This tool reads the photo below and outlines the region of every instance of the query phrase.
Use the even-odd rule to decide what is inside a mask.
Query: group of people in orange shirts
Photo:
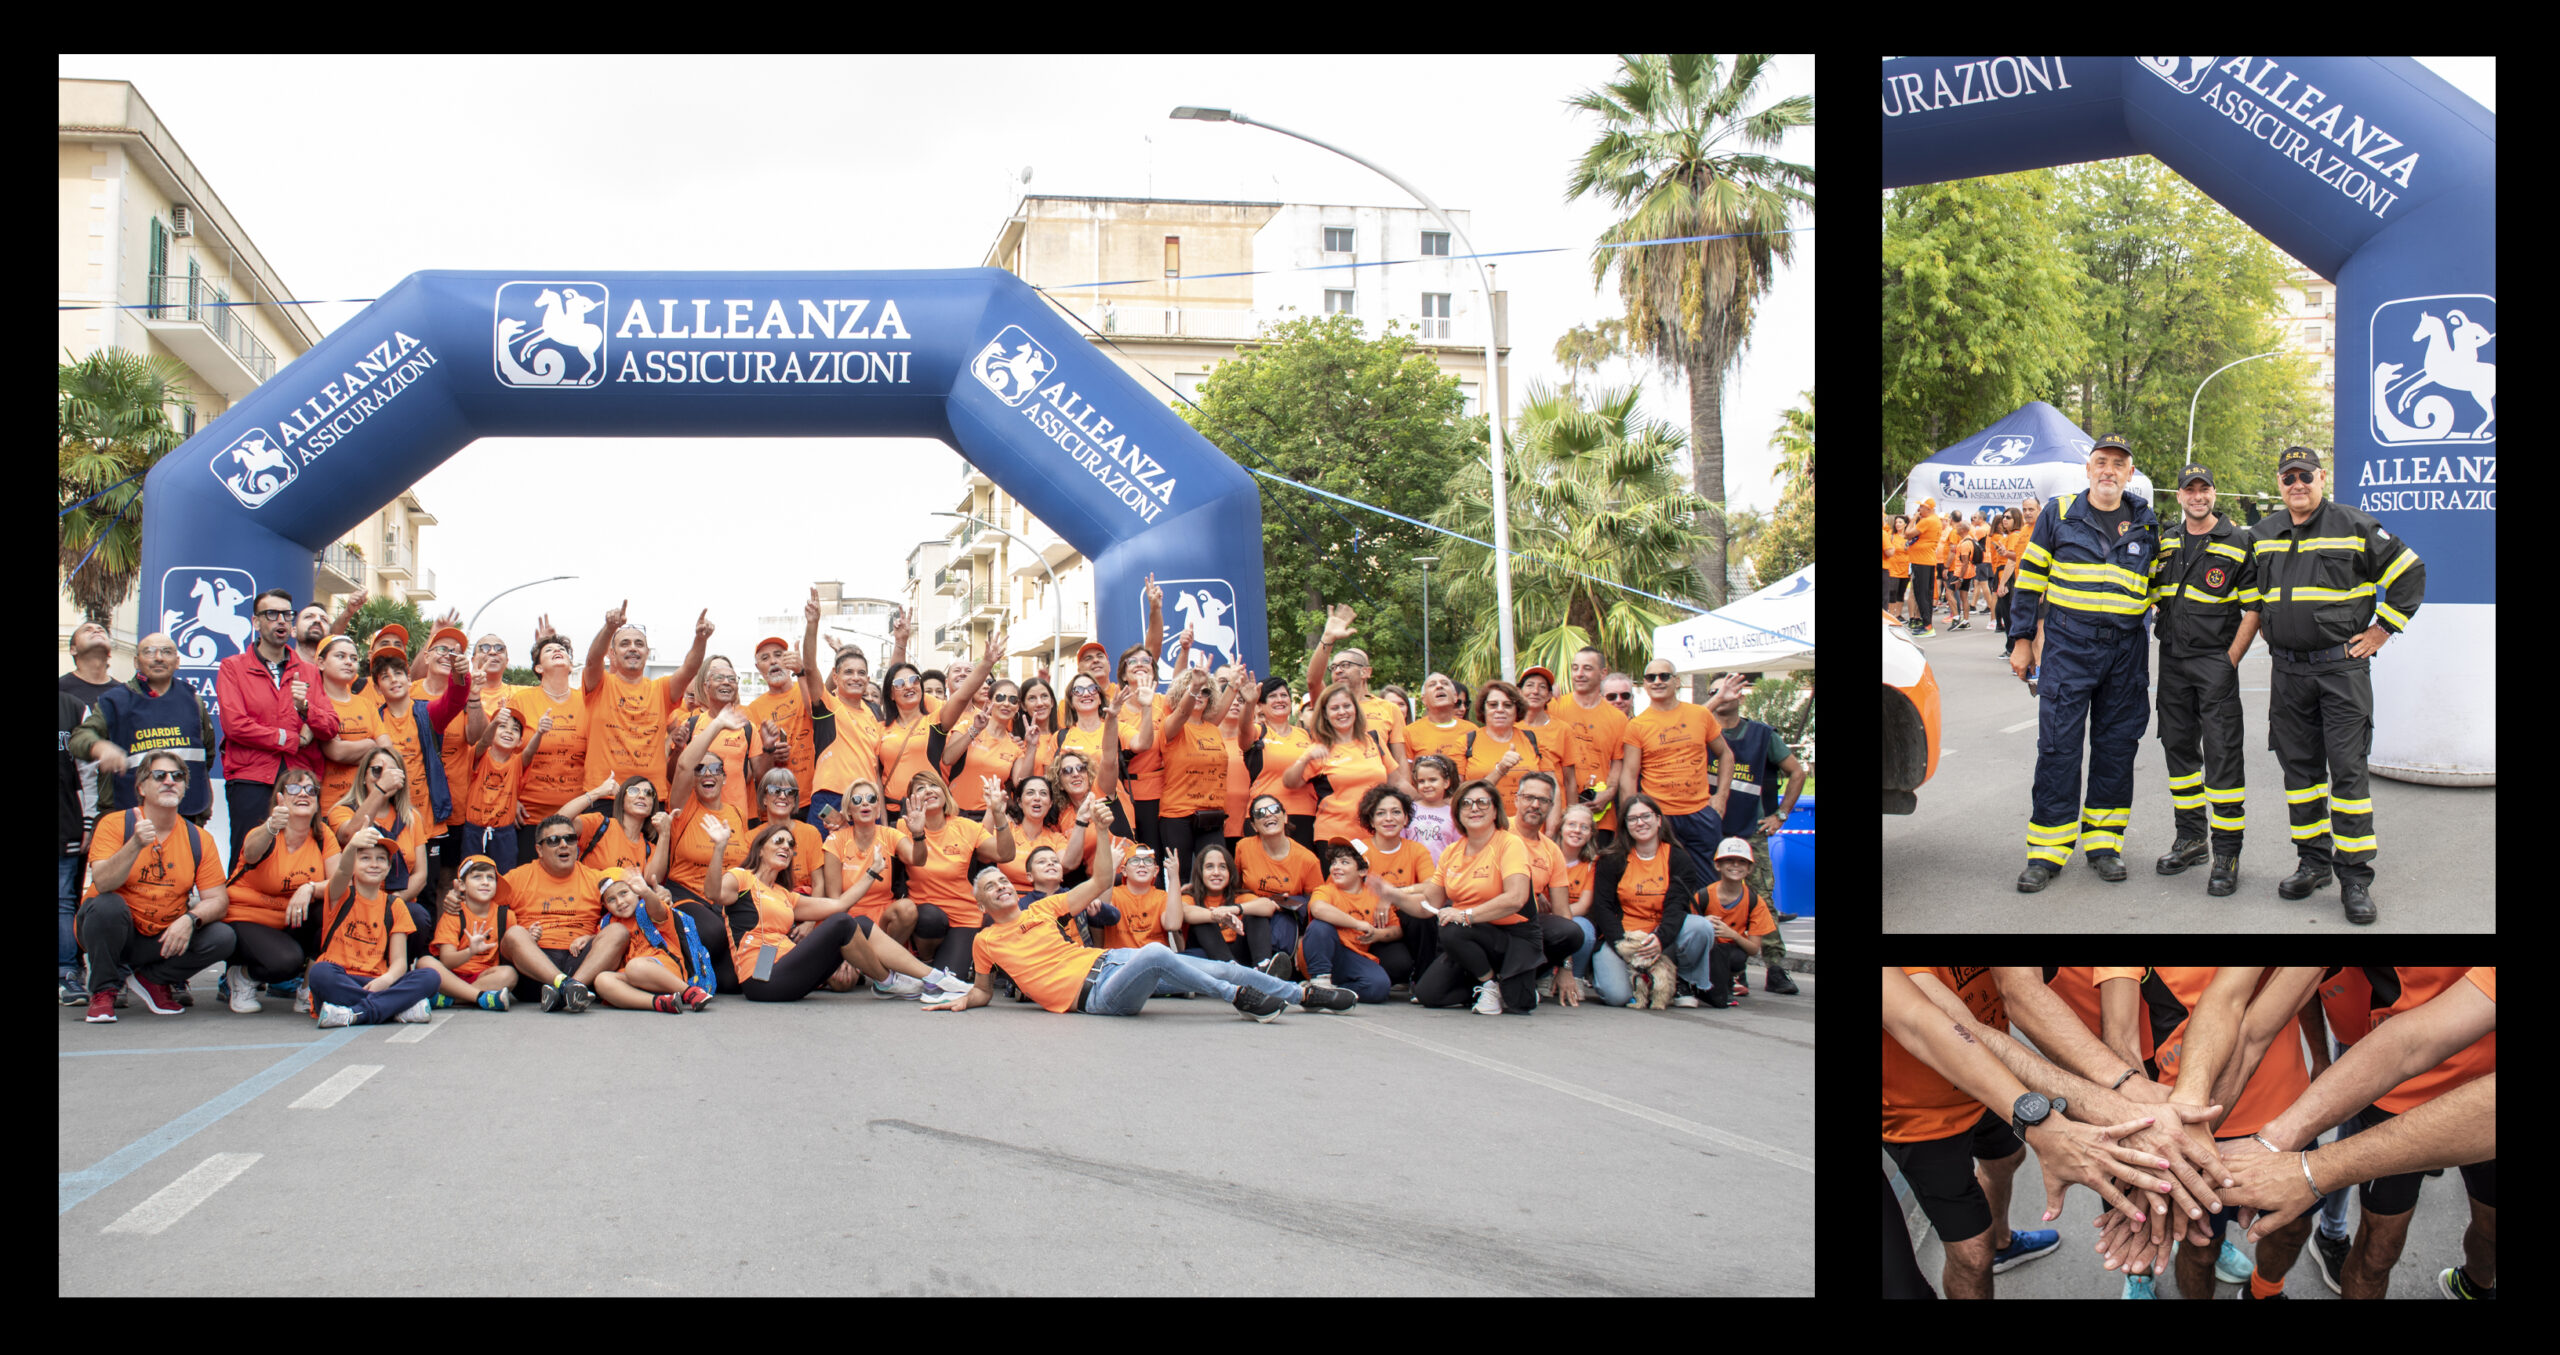
[[[1937,513],[1934,498],[1923,498],[1915,514],[1886,514],[1882,528],[1884,607],[1916,635],[1935,634],[1930,622],[1940,606],[1952,618],[1947,629],[1967,629],[1971,614],[1988,612],[2004,629],[2007,609],[2006,583],[2023,552],[2033,523],[2014,509],[1993,516],[1976,509],[1970,516]]]

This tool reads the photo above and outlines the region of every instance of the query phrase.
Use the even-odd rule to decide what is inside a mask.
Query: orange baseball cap
[[[404,626],[394,623],[383,626],[374,636],[371,643],[371,657],[378,657],[385,652],[393,652],[407,657],[409,637]]]
[[[450,639],[462,650],[468,652],[472,647],[470,637],[458,627],[444,626],[436,629],[432,634],[429,641],[429,648]]]
[[[1545,679],[1551,691],[1556,687],[1555,676],[1551,670],[1543,666],[1533,666],[1522,673],[1519,680],[1524,683],[1532,676],[1537,676]]]
[[[1076,656],[1080,662],[1086,652],[1099,652],[1108,655],[1108,649],[1098,641],[1090,640],[1078,648]]]
[[[786,650],[790,650],[790,643],[785,638],[778,636],[770,636],[758,641],[751,652],[759,655],[766,645],[778,646]]]

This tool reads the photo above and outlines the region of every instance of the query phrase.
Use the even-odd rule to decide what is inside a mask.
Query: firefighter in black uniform
[[[2267,516],[2250,533],[2257,588],[2241,604],[2260,615],[2274,662],[2269,738],[2282,766],[2299,869],[2277,885],[2280,896],[2296,900],[2331,882],[2333,858],[2348,921],[2368,925],[2377,916],[2370,894],[2376,845],[2367,769],[2373,702],[2367,658],[2408,626],[2424,597],[2425,567],[2408,544],[2360,510],[2326,499],[2319,454],[2298,445],[2281,454],[2278,467],[2286,513]]]
[[[2214,513],[2216,495],[2210,470],[2192,463],[2181,472],[2178,495],[2183,521],[2163,524],[2155,553],[2151,599],[2158,610],[2160,653],[2157,711],[2177,829],[2175,843],[2155,864],[2159,874],[2176,874],[2205,860],[2210,815],[2212,870],[2207,893],[2223,897],[2235,892],[2245,818],[2244,731],[2236,668],[2261,620],[2240,607],[2255,585],[2248,529]]]

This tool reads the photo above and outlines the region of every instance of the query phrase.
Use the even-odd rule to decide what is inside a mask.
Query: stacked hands
[[[2066,1187],[2076,1182],[2097,1192],[2111,1208],[2092,1225],[2100,1230],[2096,1249],[2110,1271],[2120,1267],[2130,1274],[2154,1273],[2165,1262],[2181,1233],[2199,1245],[2209,1239],[2205,1215],[2221,1211],[2235,1181],[2212,1140],[2209,1125],[2223,1110],[2219,1105],[2198,1107],[2169,1104],[2169,1087],[2137,1076],[2117,1092],[2068,1103],[2069,1122],[2055,1115],[2029,1132],[2044,1174],[2048,1203],[2046,1222],[2059,1216]],[[2186,1216],[2173,1225],[2172,1208]]]

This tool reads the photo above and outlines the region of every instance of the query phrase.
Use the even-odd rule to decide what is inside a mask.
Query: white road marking
[[[2029,719],[2000,729],[1999,732],[2005,734],[2017,732],[2037,727],[2040,721],[2036,719]]]
[[[1390,1029],[1376,1022],[1336,1022],[1385,1037],[1402,1041],[1451,1058],[1539,1085],[1640,1119],[1813,1174],[1814,1168],[1810,1159],[1788,1151],[1503,1062],[1460,1050],[1431,1040]]]
[[[432,1015],[430,1022],[419,1024],[403,1024],[387,1037],[386,1042],[414,1043],[422,1040],[441,1026],[451,1015],[451,1009],[440,1014]]]
[[[290,1104],[289,1109],[325,1109],[333,1106],[383,1068],[379,1065],[352,1065],[341,1070]]]
[[[105,1233],[159,1234],[263,1157],[258,1153],[222,1153],[213,1155],[100,1230]]]

